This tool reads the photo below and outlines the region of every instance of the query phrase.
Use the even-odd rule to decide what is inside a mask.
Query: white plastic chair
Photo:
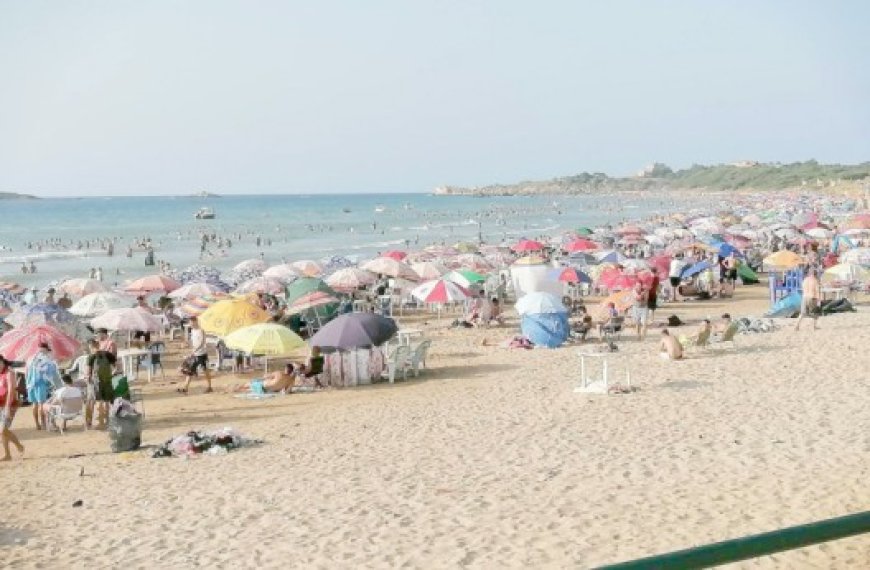
[[[410,354],[408,362],[408,365],[413,372],[415,377],[418,377],[421,366],[425,369],[426,367],[426,359],[428,351],[431,345],[432,340],[425,340],[420,342]]]
[[[384,373],[391,384],[394,383],[397,372],[401,371],[403,379],[407,379],[407,375],[410,353],[410,348],[406,345],[400,345],[395,347],[389,355],[387,361],[387,369]]]

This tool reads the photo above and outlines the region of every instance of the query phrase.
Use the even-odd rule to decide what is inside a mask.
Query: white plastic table
[[[135,362],[135,358],[150,355],[149,350],[139,349],[126,349],[118,352],[118,358],[121,359],[123,372],[129,382],[135,381],[137,378],[137,368]],[[152,373],[150,365],[148,368],[148,382],[151,382],[152,378]]]
[[[576,387],[574,391],[580,393],[589,393],[608,394],[610,386],[609,381],[609,374],[610,370],[608,358],[611,354],[606,352],[589,352],[579,351],[580,361],[580,386]],[[593,368],[593,363],[600,363],[600,376],[594,376],[590,370]],[[631,381],[630,372],[626,366],[626,387],[631,388]]]

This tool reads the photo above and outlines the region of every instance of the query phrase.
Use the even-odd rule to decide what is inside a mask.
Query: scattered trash
[[[79,507],[83,506],[83,502],[80,498],[79,500],[77,500],[72,503],[72,507]]]
[[[111,409],[108,424],[108,433],[110,440],[111,450],[116,453],[137,450],[141,444],[141,416],[130,402],[122,398],[116,398]]]
[[[153,458],[168,457],[181,457],[188,458],[199,454],[218,455],[224,455],[237,448],[253,446],[263,443],[263,441],[244,437],[232,428],[224,428],[220,430],[210,432],[202,431],[193,431],[174,437],[156,449],[152,456]]]

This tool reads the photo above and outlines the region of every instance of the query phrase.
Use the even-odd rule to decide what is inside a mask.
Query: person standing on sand
[[[657,268],[653,267],[651,270],[652,275],[647,292],[648,321],[652,322],[654,319],[654,315],[657,308],[657,301],[660,284],[660,280]]]
[[[802,291],[801,310],[795,328],[798,332],[801,322],[805,316],[809,316],[813,321],[813,330],[817,329],[817,321],[819,314],[819,310],[821,297],[819,281],[817,275],[817,270],[811,267],[802,282]]]
[[[24,447],[20,442],[15,434],[10,429],[18,408],[17,393],[14,378],[14,374],[9,366],[10,362],[0,355],[0,431],[0,439],[2,439],[2,445],[4,454],[0,461],[9,461],[11,458],[9,446],[10,442],[15,446],[20,454],[24,454]]]
[[[211,377],[208,365],[208,359],[206,339],[205,333],[200,326],[197,318],[193,316],[190,320],[190,341],[192,350],[190,357],[195,359],[191,367],[188,375],[186,375],[184,387],[177,390],[181,393],[187,394],[192,377],[196,375],[199,368],[202,368],[207,385],[205,393],[210,393],[213,391],[211,383]]]
[[[648,293],[643,284],[639,280],[635,285],[633,292],[633,297],[634,303],[632,309],[632,314],[635,324],[638,340],[643,340],[646,333],[648,317]]]
[[[686,266],[680,255],[672,259],[669,268],[669,280],[672,292],[672,301],[677,301],[678,289],[681,282],[681,275]]]
[[[50,354],[51,348],[46,342],[39,345],[39,350],[27,365],[26,377],[27,399],[32,405],[33,417],[37,430],[47,429],[43,411],[43,405],[49,398],[52,392],[60,383],[60,374],[58,366]]]

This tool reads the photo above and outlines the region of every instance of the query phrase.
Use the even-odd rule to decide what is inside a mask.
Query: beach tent
[[[765,316],[772,318],[790,318],[796,316],[800,313],[802,297],[802,295],[799,291],[795,291],[790,294],[777,301]]]
[[[536,346],[544,346],[550,348],[557,348],[563,344],[567,339],[569,335],[568,317],[567,312],[563,313],[549,313],[529,314],[523,315],[521,322],[521,332],[527,338]]]

